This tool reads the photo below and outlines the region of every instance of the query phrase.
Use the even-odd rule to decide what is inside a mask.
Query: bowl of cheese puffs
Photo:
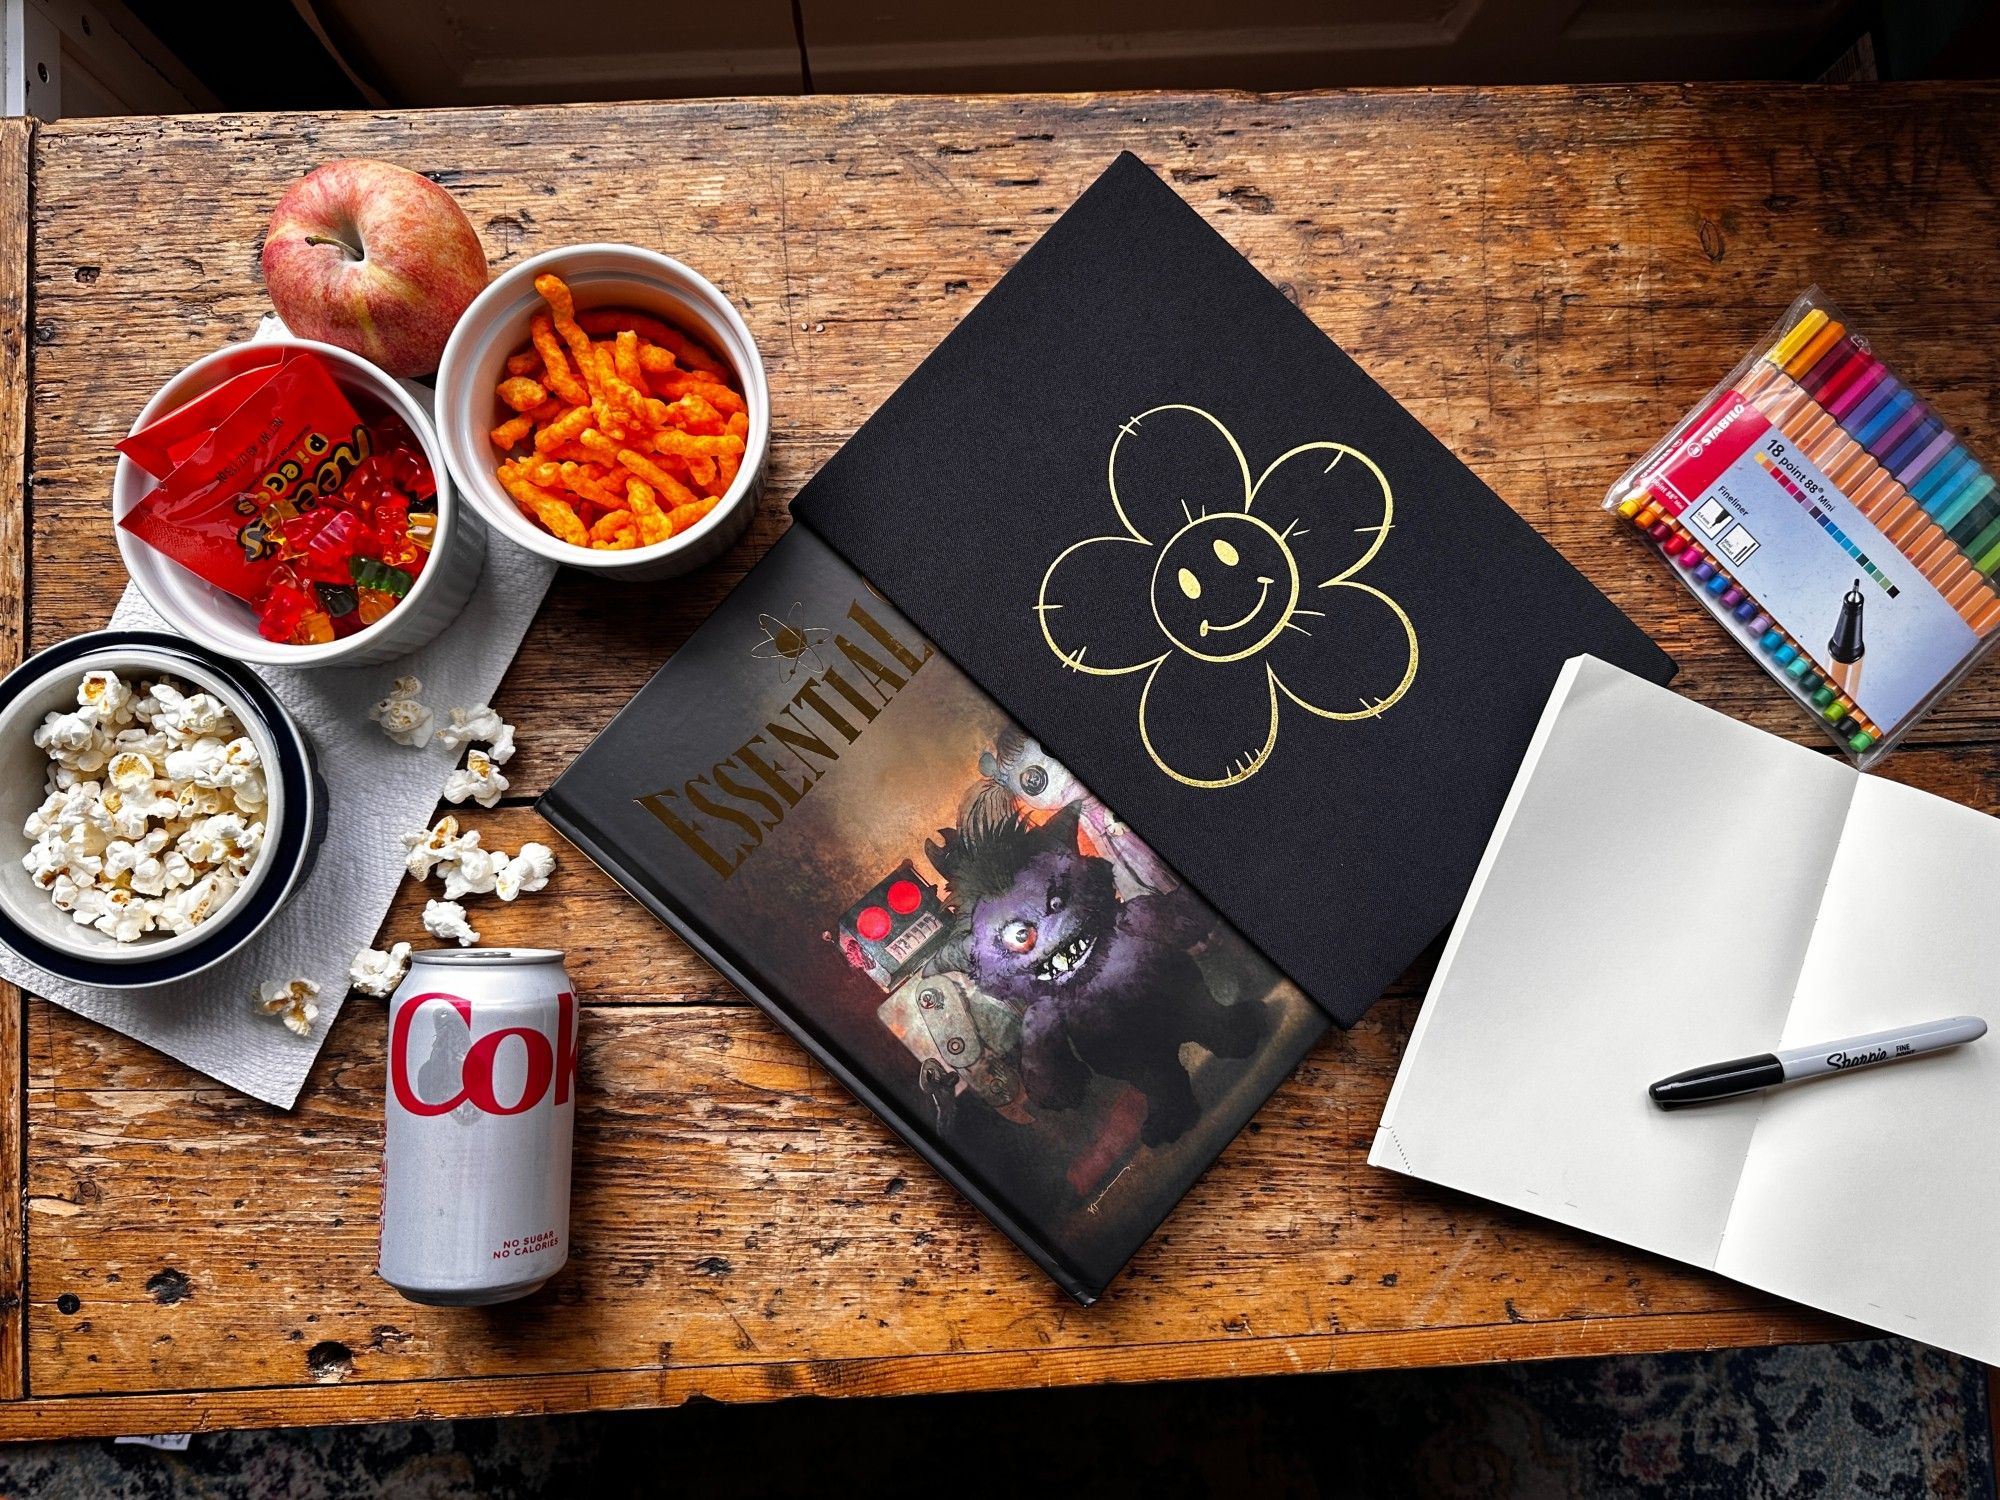
[[[756,345],[735,306],[704,277],[665,255],[626,244],[590,244],[555,249],[530,258],[495,279],[464,313],[447,344],[437,376],[437,427],[448,466],[462,494],[495,530],[545,558],[612,578],[657,579],[681,574],[716,558],[741,536],[758,504],[769,438],[769,391]]]

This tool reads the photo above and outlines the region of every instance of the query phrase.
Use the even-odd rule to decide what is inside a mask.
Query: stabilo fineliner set
[[[1688,588],[1862,767],[1886,753],[2000,638],[2000,496],[1994,476],[1816,288],[1796,300],[1771,336],[1613,486],[1604,503],[1651,541]]]

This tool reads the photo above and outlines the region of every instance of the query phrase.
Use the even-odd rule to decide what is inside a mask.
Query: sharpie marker
[[[1650,1098],[1664,1109],[1736,1096],[1793,1080],[1846,1071],[1938,1051],[1973,1041],[1987,1033],[1987,1023],[1978,1017],[1960,1016],[1925,1022],[1806,1047],[1791,1048],[1712,1064],[1675,1074],[1649,1086]]]

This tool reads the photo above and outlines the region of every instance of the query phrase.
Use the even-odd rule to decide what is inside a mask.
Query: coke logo
[[[390,1083],[398,1104],[409,1114],[427,1118],[444,1115],[466,1104],[488,1115],[510,1116],[526,1112],[541,1103],[554,1085],[554,1106],[566,1104],[574,1097],[577,1065],[574,994],[559,992],[556,1036],[552,1039],[538,1029],[518,1025],[490,1031],[474,1040],[461,1062],[459,1088],[447,1098],[429,1102],[419,1096],[410,1076],[411,1034],[418,1013],[428,1002],[442,1001],[458,1014],[470,1032],[474,1007],[470,1000],[444,992],[426,992],[413,996],[398,1008],[392,1022],[389,1053]],[[495,1072],[503,1046],[516,1040],[523,1050],[525,1074],[519,1099],[504,1103],[497,1097]]]

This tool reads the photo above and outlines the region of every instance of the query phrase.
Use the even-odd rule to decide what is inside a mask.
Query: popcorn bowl
[[[96,988],[134,988],[169,983],[203,971],[241,948],[279,911],[307,876],[323,838],[327,804],[306,740],[276,697],[250,670],[169,635],[114,630],[82,635],[43,651],[0,680],[0,847],[0,946],[53,974]],[[31,737],[48,712],[76,709],[78,680],[95,668],[112,670],[128,683],[167,677],[187,690],[208,693],[226,707],[258,750],[267,788],[264,844],[239,886],[207,919],[183,933],[150,932],[127,944],[76,921],[37,886],[22,861],[32,842],[21,827],[43,800],[48,759]]]
[[[770,430],[769,390],[762,362],[747,326],[726,296],[697,272],[666,256],[628,244],[598,243],[556,248],[529,258],[495,279],[468,307],[447,343],[437,376],[436,428],[459,492],[496,532],[539,556],[610,579],[655,580],[678,576],[720,557],[743,534],[759,503]],[[736,478],[706,517],[666,541],[624,550],[598,550],[564,542],[527,517],[497,480],[498,454],[488,433],[512,412],[502,408],[495,391],[508,357],[530,344],[530,319],[546,307],[534,285],[536,277],[552,271],[568,283],[579,311],[608,307],[627,308],[657,317],[702,339],[733,368],[748,409],[748,435]]]
[[[190,639],[235,660],[290,667],[359,666],[394,660],[428,643],[459,615],[479,579],[485,554],[485,527],[476,513],[459,504],[435,430],[426,412],[401,384],[361,357],[331,345],[287,336],[225,346],[190,364],[149,401],[131,428],[135,432],[238,374],[276,361],[285,350],[309,351],[324,363],[338,385],[392,411],[406,423],[423,450],[436,482],[438,524],[430,555],[402,601],[372,625],[330,642],[298,645],[268,640],[258,632],[255,614],[246,602],[210,583],[115,523],[114,534],[123,564],[148,601],[167,622]],[[121,521],[155,485],[153,478],[121,454],[117,462],[112,491],[113,521]]]

